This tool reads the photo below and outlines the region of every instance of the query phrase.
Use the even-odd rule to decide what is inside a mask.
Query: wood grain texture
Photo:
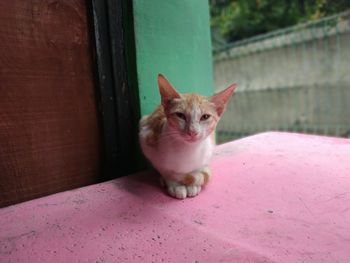
[[[85,1],[61,0],[56,1],[46,0],[13,0],[11,1],[0,1],[0,206],[4,206],[22,201],[92,183],[98,181],[100,165],[100,140],[91,61],[91,49],[89,41],[87,14]]]

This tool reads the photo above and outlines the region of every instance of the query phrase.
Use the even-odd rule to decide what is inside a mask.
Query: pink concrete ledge
[[[212,166],[214,177],[208,187],[197,198],[178,200],[168,197],[160,190],[156,176],[148,172],[130,176],[108,182],[58,194],[9,207],[0,210],[0,262],[198,262],[350,262],[350,140],[282,133],[265,133],[217,147]]]

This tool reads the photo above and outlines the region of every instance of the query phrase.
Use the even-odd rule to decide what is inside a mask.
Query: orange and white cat
[[[140,121],[140,128],[139,137],[142,150],[144,154],[154,167],[162,176],[168,193],[175,198],[183,199],[187,197],[193,197],[199,194],[202,188],[208,181],[211,175],[209,167],[210,160],[212,156],[215,144],[215,129],[218,122],[223,113],[228,102],[235,89],[236,85],[234,84],[222,91],[210,97],[207,97],[196,94],[179,94],[172,86],[165,77],[160,74],[158,76],[158,82],[161,99],[161,103],[152,114],[143,117]]]

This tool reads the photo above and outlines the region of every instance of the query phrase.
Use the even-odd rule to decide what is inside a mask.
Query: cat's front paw
[[[167,191],[169,195],[178,199],[183,199],[187,197],[187,193],[186,186],[182,185],[168,185],[167,187]]]
[[[166,181],[167,189],[167,191],[169,195],[178,199],[184,199],[187,197],[193,197],[199,194],[201,190],[201,186],[194,186],[196,185],[189,186],[183,185],[178,183],[174,181]]]
[[[201,191],[201,186],[197,186],[193,185],[195,186],[186,186],[187,193],[187,197],[193,197],[198,195]]]

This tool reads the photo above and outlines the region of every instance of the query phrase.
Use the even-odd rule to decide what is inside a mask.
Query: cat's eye
[[[186,117],[183,113],[179,112],[174,113],[177,114],[175,115],[181,119],[186,120]]]
[[[204,114],[202,115],[200,120],[202,121],[206,120],[210,118],[210,115],[208,114]]]

